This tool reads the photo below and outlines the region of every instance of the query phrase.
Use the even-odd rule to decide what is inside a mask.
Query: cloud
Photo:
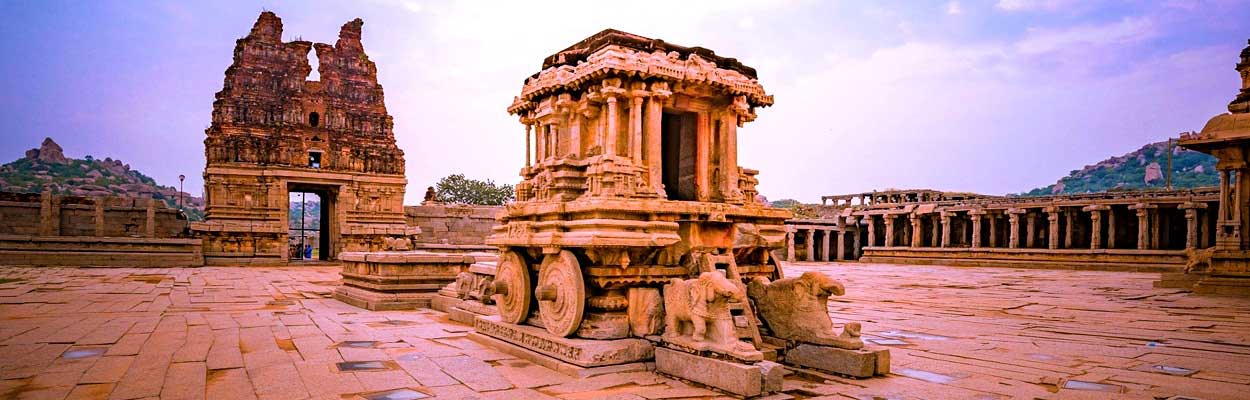
[[[946,4],[945,10],[948,15],[957,15],[962,14],[961,4],[957,1],[952,1]]]
[[[1078,4],[1079,0],[1001,0],[996,3],[996,8],[1009,12],[1039,12],[1037,11],[1052,12]]]
[[[1158,34],[1156,27],[1152,20],[1146,17],[1126,17],[1121,20],[1105,24],[1091,25],[1086,25],[1056,29],[1030,28],[1025,39],[1016,44],[1016,50],[1024,54],[1042,54],[1062,51],[1076,48],[1122,46],[1138,43],[1154,37]]]

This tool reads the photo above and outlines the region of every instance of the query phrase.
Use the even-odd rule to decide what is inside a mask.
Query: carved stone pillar
[[[887,214],[883,215],[884,221],[885,231],[885,246],[890,247],[895,245],[894,238],[894,216]]]
[[[1194,208],[1185,209],[1186,227],[1186,249],[1193,249],[1197,248],[1198,235],[1197,234],[1198,222],[1197,213],[1198,215],[1198,210]]]
[[[827,230],[822,230],[822,244],[820,257],[820,261],[830,261],[829,253],[830,251],[830,233],[833,231],[825,229]]]
[[[815,261],[814,233],[814,229],[806,229],[806,261],[812,262]]]
[[[1025,246],[1027,248],[1032,248],[1035,246],[1036,230],[1036,220],[1037,214],[1029,212],[1031,213],[1026,214],[1026,218],[1027,218]]]
[[[1108,210],[1109,206],[1097,205],[1092,205],[1081,208],[1082,210],[1090,213],[1091,222],[1090,245],[1090,249],[1097,249],[1101,248],[1102,235],[1101,218],[1103,210]]]
[[[617,101],[617,97],[611,96],[606,98],[607,108],[607,127],[606,140],[604,144],[604,155],[619,156],[618,150],[619,146],[618,135],[619,137],[619,117]]]
[[[667,82],[653,82],[650,88],[651,97],[647,100],[645,113],[646,123],[644,127],[646,161],[649,171],[649,182],[651,186],[659,196],[665,197],[665,189],[663,185],[662,134],[662,126],[663,104],[671,94]]]
[[[697,197],[698,201],[709,201],[710,197],[710,178],[709,174],[710,158],[710,115],[706,112],[699,112],[697,115],[696,131],[695,174]]]
[[[1143,203],[1139,203],[1129,207],[1135,211],[1138,218],[1137,249],[1141,250],[1150,249],[1153,242],[1151,235],[1151,210],[1158,207],[1155,205]]]
[[[1075,212],[1072,211],[1064,212],[1065,225],[1064,232],[1064,240],[1061,247],[1066,248],[1070,248],[1074,247],[1074,232]]]
[[[745,199],[739,187],[739,167],[737,161],[737,130],[739,118],[738,111],[731,107],[730,111],[726,113],[722,123],[722,139],[723,143],[722,156],[722,173],[725,179],[724,196],[727,202],[738,204],[744,202],[751,202],[755,199]]]
[[[580,113],[576,112],[572,112],[568,114],[569,133],[568,156],[575,159],[581,157],[582,137],[582,119]]]
[[[922,216],[913,212],[910,216],[911,227],[912,227],[910,242],[910,247],[921,247],[923,234],[922,223]]]
[[[635,165],[643,165],[643,148],[642,144],[643,136],[643,122],[642,117],[645,90],[635,90],[631,92],[630,103],[630,113],[629,117],[630,137],[630,155],[632,160]],[[640,85],[643,83],[639,82],[636,84]]]
[[[1048,248],[1053,250],[1059,248],[1060,233],[1059,224],[1059,215],[1060,211],[1058,207],[1050,207],[1045,210],[1047,214],[1048,226],[1048,235],[1047,242]]]
[[[531,166],[531,138],[532,124],[528,123],[523,120],[522,123],[525,124],[525,164],[526,168]]]
[[[795,231],[793,227],[787,227],[786,237],[787,245],[787,262],[795,262]]]
[[[1026,211],[1019,209],[1008,209],[1009,229],[1009,242],[1008,247],[1013,249],[1018,248],[1020,244],[1019,231],[1019,215]]]
[[[999,219],[999,215],[995,214],[987,214],[988,219],[990,224],[989,239],[989,247],[993,248],[998,247],[998,239],[997,220]]]
[[[940,213],[941,233],[941,247],[946,248],[951,246],[951,214],[945,212]]]
[[[852,232],[853,236],[852,249],[853,250],[852,257],[857,260],[859,259],[862,254],[862,245],[858,227],[856,224],[857,229]],[[854,217],[850,217],[854,222]]]
[[[875,218],[870,215],[863,216],[867,223],[867,237],[868,242],[864,247],[870,247],[875,246],[876,231],[875,228]]]
[[[976,249],[981,247],[981,229],[983,213],[975,212],[969,212],[969,216],[971,219],[972,238],[971,243],[971,248]]]
[[[844,227],[844,230],[838,231],[837,237],[837,241],[836,258],[838,261],[845,260],[845,239],[847,232]]]
[[[1107,248],[1112,249],[1116,248],[1116,240],[1117,234],[1116,225],[1116,221],[1114,209],[1109,206],[1107,219],[1108,223],[1107,236]]]

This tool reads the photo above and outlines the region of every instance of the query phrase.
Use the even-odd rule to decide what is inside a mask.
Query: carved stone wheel
[[[494,286],[497,306],[502,322],[514,324],[520,324],[526,319],[530,312],[532,295],[530,274],[525,259],[514,251],[506,251],[500,256],[494,281]]]
[[[572,252],[564,250],[556,254],[547,255],[544,259],[539,272],[536,294],[541,318],[545,327],[550,333],[563,337],[569,336],[577,330],[583,318],[586,299],[586,290],[579,262]]]

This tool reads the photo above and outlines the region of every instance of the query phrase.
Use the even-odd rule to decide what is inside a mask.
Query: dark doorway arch
[[[317,127],[319,124],[319,114],[316,112],[311,112],[308,117],[308,121],[309,125],[313,127]]]

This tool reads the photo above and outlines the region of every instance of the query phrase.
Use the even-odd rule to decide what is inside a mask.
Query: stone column
[[[1197,248],[1198,237],[1197,232],[1198,219],[1197,218],[1198,210],[1194,208],[1184,209],[1186,221],[1186,249],[1193,249]]]
[[[1150,237],[1150,249],[1157,249],[1161,248],[1161,236],[1160,234],[1162,223],[1160,216],[1160,212],[1158,208],[1153,208],[1149,211],[1151,223],[1149,235]]]
[[[977,212],[969,212],[969,216],[971,219],[972,224],[971,225],[972,233],[971,248],[976,249],[981,248],[981,226],[983,213]]]
[[[807,229],[806,232],[806,261],[810,262],[815,261],[814,233],[814,229]]]
[[[922,229],[922,216],[913,212],[910,216],[910,220],[912,229],[910,241],[910,247],[921,247],[922,243],[923,230]]]
[[[1090,249],[1097,249],[1101,248],[1102,231],[1101,226],[1101,212],[1109,207],[1106,206],[1098,205],[1092,205],[1081,208],[1082,210],[1090,213],[1091,222],[1090,245]]]
[[[997,220],[999,219],[999,215],[991,213],[987,215],[990,224],[989,241],[989,247],[993,248],[998,247]]]
[[[1116,236],[1117,238],[1116,223],[1114,209],[1108,206],[1108,213],[1107,246],[1108,249],[1114,249],[1116,246]]]
[[[1024,210],[1016,209],[1008,210],[1009,226],[1009,243],[1008,247],[1013,249],[1018,248],[1020,243],[1019,236],[1019,215],[1024,212]]]
[[[1027,222],[1026,231],[1025,248],[1032,248],[1035,246],[1036,230],[1036,218],[1037,214],[1031,212],[1026,214]]]
[[[665,193],[662,174],[663,169],[662,150],[662,126],[663,104],[670,94],[666,82],[653,82],[651,86],[651,97],[647,100],[645,113],[646,123],[644,127],[644,133],[646,147],[645,151],[649,173],[649,181],[652,187],[659,196],[664,197]]]
[[[643,165],[642,141],[643,125],[642,116],[645,91],[636,90],[631,93],[629,122],[630,132],[630,155],[635,165]],[[643,83],[639,82],[637,84],[641,85]]]
[[[893,227],[894,221],[894,216],[889,214],[883,215],[885,228],[885,246],[888,247],[894,246],[894,231]]]
[[[842,231],[838,231],[837,241],[836,258],[838,261],[845,260],[845,238],[847,233],[844,227]]]
[[[787,262],[795,262],[795,237],[794,239],[795,232],[793,227],[787,227],[786,237],[787,243]]]
[[[545,135],[546,125],[536,125],[534,130],[535,140],[535,149],[534,147],[536,163],[540,163],[545,160],[546,152],[546,133]]]
[[[825,229],[827,230],[822,230],[822,244],[820,257],[820,261],[826,261],[826,262],[830,260],[829,254],[830,250],[830,233],[833,231]]]
[[[1070,248],[1074,247],[1074,235],[1075,211],[1063,212],[1065,221],[1064,236],[1064,241],[1061,246],[1065,248]]]
[[[852,257],[857,260],[858,260],[862,253],[861,239],[859,234],[858,225],[856,225],[856,230],[852,231],[853,237],[852,245],[853,249]]]
[[[40,218],[40,227],[38,232],[40,236],[60,236],[60,198],[56,196],[50,191],[44,191],[41,195]]]
[[[607,127],[606,140],[604,144],[604,155],[618,156],[619,116],[616,96],[610,96],[606,98],[607,106]]]
[[[94,211],[94,215],[93,219],[95,231],[95,236],[100,237],[105,236],[105,197],[96,197],[93,199]]]
[[[872,215],[867,215],[863,217],[867,222],[867,229],[868,243],[863,247],[868,247],[875,246],[875,238],[876,234],[875,229],[875,220]]]
[[[531,135],[532,125],[524,120],[521,122],[525,124],[525,146],[526,144],[525,153],[525,166],[530,168],[531,164]]]
[[[156,223],[156,199],[148,199],[146,214],[145,231],[145,237],[152,238],[156,237],[155,225]]]
[[[736,141],[739,116],[736,110],[731,108],[729,112],[725,114],[722,124],[723,128],[722,135],[723,146],[724,146],[722,158],[722,169],[725,180],[724,196],[728,202],[737,203],[743,201],[750,203],[755,199],[743,199],[743,195],[739,187],[739,167],[737,161],[737,146]]]
[[[695,174],[697,197],[698,201],[708,201],[710,196],[710,181],[709,177],[710,155],[710,118],[708,112],[699,112],[697,115],[696,138],[695,169]]]
[[[568,112],[569,130],[569,146],[568,156],[574,158],[580,158],[581,154],[580,153],[582,145],[582,119],[580,113],[576,112]]]
[[[1050,207],[1045,210],[1047,214],[1048,226],[1048,238],[1047,242],[1048,248],[1053,250],[1059,248],[1059,239],[1060,241],[1059,232],[1059,215],[1060,211],[1058,207]]]
[[[1150,214],[1150,210],[1156,206],[1144,203],[1140,203],[1130,207],[1130,209],[1134,209],[1138,218],[1137,247],[1140,250],[1150,249],[1152,241],[1150,235],[1151,229]]]
[[[945,248],[950,247],[952,242],[951,237],[951,214],[944,212],[940,212],[941,236],[941,247]]]
[[[786,226],[785,235],[785,260],[787,261],[794,262],[794,227]]]

